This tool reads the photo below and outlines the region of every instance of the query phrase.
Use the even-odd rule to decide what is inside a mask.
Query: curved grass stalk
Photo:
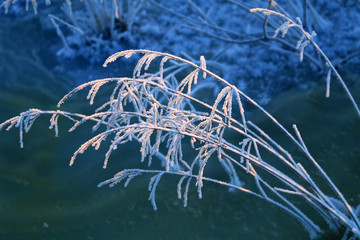
[[[259,8],[252,8],[249,12],[262,12],[267,16],[274,15],[279,17],[285,20],[285,23],[276,30],[284,33],[285,35],[289,28],[295,28],[299,30],[304,37],[298,41],[300,41],[298,45],[306,44],[306,40],[313,45],[316,50],[321,56],[324,60],[327,65],[333,72],[343,88],[355,110],[357,115],[360,117],[360,110],[351,93],[341,76],[336,69],[332,63],[326,55],[314,40],[315,35],[316,37],[315,31],[311,34],[304,29],[300,18],[297,18],[297,21],[295,21],[289,17],[281,13],[269,9]],[[300,48],[300,60],[306,45],[302,45],[305,47]]]
[[[105,156],[104,165],[105,169],[112,153],[119,145],[134,139],[141,143],[141,162],[148,158],[148,165],[151,165],[152,156],[156,156],[163,162],[164,170],[124,170],[111,179],[102,183],[99,186],[109,183],[113,185],[127,177],[126,185],[135,177],[144,173],[156,173],[149,183],[150,200],[156,210],[155,194],[156,188],[164,173],[182,175],[178,185],[178,193],[181,197],[181,184],[187,178],[183,204],[186,205],[191,179],[195,179],[200,199],[202,195],[203,181],[213,181],[257,196],[285,210],[301,222],[313,238],[321,234],[322,230],[288,199],[283,194],[291,194],[305,199],[328,222],[338,227],[343,226],[355,236],[359,236],[358,219],[351,207],[327,175],[312,157],[303,141],[299,132],[294,125],[296,137],[288,131],[269,113],[244,93],[217,75],[207,69],[205,60],[202,56],[199,65],[190,61],[170,54],[146,50],[128,50],[111,55],[105,62],[104,66],[122,57],[128,58],[137,53],[143,54],[135,68],[132,78],[105,78],[83,84],[71,91],[59,101],[58,108],[75,93],[90,87],[87,98],[90,105],[94,104],[97,93],[105,85],[111,83],[115,85],[108,101],[102,104],[94,114],[88,115],[59,111],[44,111],[32,109],[0,124],[0,129],[7,126],[7,131],[14,126],[19,128],[20,143],[23,147],[23,132],[29,131],[35,120],[41,115],[51,115],[50,126],[58,135],[58,119],[60,115],[75,123],[68,131],[73,131],[79,126],[89,121],[94,122],[93,131],[99,131],[103,125],[104,130],[87,141],[76,150],[71,158],[70,165],[74,164],[75,159],[90,147],[97,150],[108,137],[113,139]],[[344,212],[334,205],[332,200],[324,194],[301,164],[294,161],[290,153],[252,122],[247,120],[242,102],[243,98],[253,105],[278,126],[315,166],[338,196],[344,207],[349,212]],[[210,78],[215,79],[225,85],[212,105],[191,95],[192,90],[199,80],[206,81]],[[204,170],[214,159],[218,159],[230,179],[228,183],[204,176]],[[177,68],[163,66],[167,60],[177,63],[182,70],[185,64],[195,69],[177,83],[172,80],[178,72]],[[198,153],[192,161],[183,160],[182,143],[185,139],[190,139],[192,147]],[[284,173],[261,156],[264,151],[269,152],[272,156],[289,169],[294,176]],[[256,187],[255,191],[243,188],[239,177],[241,172],[255,179]],[[238,145],[227,140],[224,133],[229,131],[240,136],[245,140]],[[159,72],[147,73],[148,66],[157,58],[162,58]],[[258,173],[257,169],[260,169],[277,181],[271,184]],[[237,108],[242,120],[235,120],[232,114]],[[166,153],[159,147],[168,141]],[[200,106],[208,112],[202,112],[195,110]]]

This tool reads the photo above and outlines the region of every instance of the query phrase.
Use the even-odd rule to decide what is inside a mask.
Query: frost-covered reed
[[[333,230],[347,229],[346,237],[360,238],[359,206],[356,210],[349,205],[344,197],[308,150],[296,125],[292,125],[294,134],[289,131],[277,120],[262,107],[233,85],[207,69],[205,60],[202,56],[198,64],[170,54],[146,50],[127,50],[112,55],[105,62],[104,67],[121,57],[129,58],[136,53],[142,55],[134,70],[133,77],[108,78],[96,80],[83,84],[71,91],[59,101],[58,108],[74,94],[89,88],[87,98],[90,104],[94,104],[97,93],[105,84],[113,89],[108,100],[100,105],[94,113],[90,115],[60,111],[46,111],[31,109],[0,124],[0,128],[19,127],[20,145],[23,146],[23,133],[29,131],[35,120],[41,115],[50,115],[50,127],[58,135],[58,117],[64,117],[73,122],[72,131],[85,122],[93,122],[92,131],[99,132],[79,147],[71,158],[70,165],[73,165],[77,157],[91,147],[97,150],[106,139],[111,139],[102,167],[106,168],[112,152],[121,144],[135,140],[141,144],[141,162],[147,161],[147,167],[143,169],[126,169],[119,172],[114,177],[99,184],[113,186],[124,180],[126,187],[133,178],[146,174],[154,175],[149,181],[150,200],[154,208],[157,209],[155,198],[157,186],[165,174],[178,176],[177,194],[187,206],[189,188],[194,184],[201,199],[205,181],[214,182],[260,198],[283,209],[299,221],[309,232],[312,239],[322,234],[321,228],[294,203],[294,197],[303,199],[324,218]],[[303,162],[294,159],[292,155],[261,128],[249,120],[245,108],[250,104],[273,122],[303,154]],[[198,82],[211,80],[217,80],[223,86],[214,101],[202,100],[200,95],[192,93],[197,87]],[[228,182],[206,176],[205,169],[214,161],[218,161],[229,178]],[[333,192],[333,196],[328,196],[305,168],[306,161],[311,163]],[[186,141],[190,143],[192,149],[195,153],[192,159],[183,157],[183,148]],[[178,67],[182,68],[186,64],[190,73],[178,80]],[[240,180],[247,176],[253,178],[254,187],[244,185]],[[152,169],[152,162],[154,157],[162,162],[163,169]],[[158,71],[149,71],[150,64],[154,61],[159,65]],[[239,142],[230,137],[236,135]]]
[[[144,169],[125,169],[117,173],[114,177],[99,184],[113,186],[124,180],[126,187],[133,178],[146,174],[152,175],[148,186],[150,203],[157,209],[155,198],[158,185],[165,174],[178,177],[177,195],[187,206],[190,187],[195,187],[199,198],[203,198],[203,188],[206,182],[214,182],[257,197],[282,209],[298,220],[309,231],[311,239],[320,236],[323,231],[297,204],[295,200],[302,199],[324,219],[334,231],[345,229],[344,239],[360,239],[360,206],[353,208],[310,153],[296,125],[290,131],[255,101],[234,85],[208,69],[206,59],[201,56],[199,61],[192,61],[167,53],[145,50],[125,50],[111,56],[104,62],[104,67],[121,57],[129,58],[136,54],[142,55],[134,69],[133,77],[119,77],[100,79],[85,83],[71,91],[58,102],[59,108],[75,93],[88,89],[89,104],[99,103],[95,99],[100,89],[105,86],[112,88],[109,99],[101,104],[93,114],[88,115],[57,110],[46,111],[37,109],[31,109],[0,124],[0,129],[5,128],[9,131],[13,126],[19,129],[20,146],[23,147],[24,133],[28,132],[37,118],[42,115],[50,115],[50,128],[58,135],[58,119],[63,116],[74,124],[68,131],[73,131],[86,122],[93,122],[92,130],[96,135],[82,144],[74,153],[70,161],[70,165],[74,164],[77,157],[91,147],[97,150],[108,139],[112,139],[106,151],[103,167],[107,168],[112,153],[122,144],[132,141],[138,141],[141,145],[141,162],[148,162]],[[271,7],[274,2],[270,0],[268,8],[254,8],[250,10],[255,14],[264,13],[263,36],[255,41],[272,40],[287,45],[282,39],[276,38],[280,33],[284,36],[293,30],[296,46],[291,47],[299,53],[301,61],[308,56],[305,50],[309,46],[313,46],[327,65],[327,80],[326,97],[330,95],[330,81],[332,76],[336,77],[343,87],[358,115],[360,111],[348,88],[332,63],[314,40],[315,32],[309,33],[300,18],[293,19],[281,10],[275,12]],[[255,108],[268,118],[302,153],[302,159],[296,158],[263,129],[248,119],[247,107]],[[207,176],[205,171],[213,162],[217,162],[222,166],[222,170],[228,177],[228,181]],[[203,98],[202,91],[210,85],[219,89],[214,99]],[[190,151],[194,152],[193,158],[184,157],[184,142],[189,142]],[[269,18],[272,14],[276,17],[272,37],[266,27],[271,24]],[[82,35],[83,31],[79,26],[78,20],[74,18],[70,27]],[[51,14],[53,25],[68,23]],[[162,168],[154,170],[152,162],[155,158],[161,161]],[[250,177],[253,181],[253,186],[244,184],[241,179]],[[99,26],[104,27],[94,10],[94,21],[100,21]],[[313,177],[314,171],[321,176],[321,182]],[[12,1],[6,0],[4,3],[6,10]],[[157,71],[149,70],[152,63],[151,69],[158,63]],[[71,6],[68,0],[68,10],[71,14]],[[201,16],[201,10],[192,5]],[[57,27],[65,43],[66,39]],[[329,188],[324,188],[324,181]],[[225,31],[219,27],[217,31]],[[90,12],[93,7],[89,6]]]
[[[101,56],[105,58],[111,54],[122,49],[128,49],[133,42],[132,36],[135,32],[133,28],[140,11],[144,8],[146,1],[142,0],[96,0],[76,1],[66,0],[60,5],[60,9],[47,15],[51,25],[53,26],[63,45],[57,52],[58,57],[67,58],[83,57],[92,63],[98,63]],[[21,8],[23,5],[16,0],[0,0],[0,10],[4,10],[7,14],[13,4],[19,4],[15,7]],[[29,10],[29,2],[31,2],[33,7],[34,13],[38,15],[38,5],[44,2],[33,0],[31,1],[27,0],[24,3],[26,12]],[[52,0],[45,0],[45,5],[50,5]]]
[[[184,23],[180,25],[184,28],[190,29],[200,34],[215,40],[229,44],[237,45],[258,44],[286,54],[292,54],[297,52],[299,48],[293,40],[299,38],[299,33],[290,31],[287,38],[276,38],[278,26],[282,24],[282,20],[261,15],[256,12],[251,17],[248,13],[254,8],[261,7],[264,9],[276,11],[278,13],[287,17],[298,18],[303,19],[305,29],[310,32],[316,28],[317,30],[326,27],[328,24],[313,6],[310,1],[302,0],[283,0],[278,1],[272,0],[266,1],[254,0],[245,2],[236,0],[227,0],[225,1],[228,6],[233,5],[238,11],[242,12],[241,16],[251,18],[249,19],[241,19],[237,15],[237,22],[242,24],[236,24],[247,26],[240,32],[228,27],[225,27],[218,23],[220,18],[223,22],[229,21],[226,15],[222,14],[214,20],[211,16],[217,13],[210,14],[198,4],[191,0],[186,0],[189,7],[196,17],[190,17],[178,12],[174,9],[163,4],[156,0],[150,0],[153,4],[175,16],[179,17]],[[322,68],[321,63],[311,51],[302,51],[302,55],[319,69]],[[254,15],[257,20],[255,24],[249,26],[253,20]],[[222,54],[218,54],[219,58]]]
[[[311,34],[305,30],[301,19],[298,16],[295,21],[291,18],[277,11],[261,8],[254,8],[249,10],[254,13],[258,12],[262,12],[266,16],[274,15],[279,17],[283,19],[284,21],[275,31],[273,38],[275,38],[281,32],[283,37],[286,35],[290,28],[294,28],[298,30],[301,36],[297,42],[296,49],[300,50],[299,51],[300,61],[302,61],[304,56],[304,50],[308,45],[312,45],[319,54],[326,64],[328,73],[326,79],[326,97],[330,97],[330,86],[331,76],[334,74],[344,89],[352,104],[358,116],[360,117],[360,110],[352,95],[346,85],[343,79],[327,56],[317,44],[314,40],[316,34],[313,30]]]
[[[143,8],[145,3],[145,0],[116,0],[112,1],[106,0],[88,0],[78,4],[83,6],[73,9],[73,3],[69,0],[62,4],[60,13],[48,14],[49,18],[64,46],[56,53],[62,57],[72,57],[81,56],[93,63],[98,62],[100,56],[107,56],[112,53],[128,47],[132,41],[132,34],[134,34],[133,26],[136,21],[136,17]]]

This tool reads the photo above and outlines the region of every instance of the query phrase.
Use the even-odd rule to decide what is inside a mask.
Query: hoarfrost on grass
[[[276,42],[259,41],[248,44],[237,44],[236,41],[251,40],[261,36],[263,25],[260,15],[249,13],[250,8],[268,8],[268,2],[254,1],[243,2],[234,0],[220,1],[192,1],[188,0],[172,1],[153,0],[145,1],[138,0],[130,4],[128,0],[123,2],[119,1],[104,1],[103,5],[93,0],[81,3],[66,1],[63,6],[63,10],[53,14],[70,24],[87,32],[83,35],[70,29],[58,21],[57,24],[62,32],[67,45],[61,48],[58,53],[62,56],[81,56],[94,64],[98,64],[101,59],[117,51],[133,48],[149,49],[166,52],[181,56],[183,53],[196,59],[201,55],[218,63],[219,74],[236,85],[240,82],[246,82],[246,91],[256,100],[264,104],[275,94],[298,86],[305,87],[313,78],[309,79],[311,75],[321,76],[318,70],[318,66],[301,54],[300,59],[305,63],[299,63],[299,54]],[[360,54],[360,42],[356,41],[360,28],[356,23],[360,21],[360,4],[355,1],[307,1],[307,19],[301,22],[310,32],[314,30],[318,33],[317,42],[328,56],[336,65],[341,64],[350,60],[358,62]],[[303,1],[294,1],[280,0],[272,3],[271,9],[281,6],[290,16],[304,18]],[[305,49],[306,41],[297,43],[293,43],[300,51],[306,49],[304,53],[313,56],[313,60],[317,62],[317,56],[311,48]],[[99,27],[95,20],[98,14],[91,10],[96,6],[108,20],[99,17],[99,21],[106,22],[105,27]],[[25,3],[19,2],[8,9],[10,14],[18,8],[25,8]],[[116,28],[117,18],[123,23],[128,25],[128,29]],[[39,1],[38,11],[40,15],[44,7],[44,1]],[[269,16],[268,22],[273,26],[280,23]],[[3,5],[5,7],[14,2],[8,0],[4,0]],[[220,39],[232,39],[233,43],[219,40]],[[269,36],[275,29],[269,28]],[[115,7],[122,9],[114,12]],[[287,31],[282,32],[291,31],[285,23]]]
[[[105,156],[103,168],[106,168],[113,151],[121,144],[134,140],[140,142],[141,162],[148,160],[148,168],[140,169],[126,169],[121,171],[112,178],[99,184],[99,188],[108,183],[111,187],[125,179],[125,188],[133,178],[146,174],[152,175],[148,184],[149,200],[156,211],[156,190],[164,174],[178,177],[177,191],[178,197],[183,199],[185,207],[188,203],[189,188],[195,187],[199,198],[203,198],[203,190],[206,181],[214,182],[257,197],[282,209],[298,220],[309,232],[311,239],[319,236],[322,232],[318,225],[296,206],[286,194],[295,196],[304,200],[311,206],[335,229],[344,228],[348,229],[347,236],[351,233],[355,238],[359,237],[360,223],[357,212],[348,203],[344,197],[318,163],[314,159],[306,146],[296,125],[293,125],[294,135],[289,131],[261,106],[243,92],[219,76],[209,70],[204,57],[200,57],[199,64],[171,54],[146,50],[126,50],[109,57],[104,66],[122,57],[127,57],[137,54],[142,55],[134,69],[133,77],[108,78],[95,80],[81,85],[70,92],[59,101],[58,106],[63,105],[72,95],[89,87],[87,98],[90,105],[94,104],[94,98],[100,90],[106,86],[112,85],[113,90],[108,101],[102,104],[94,114],[87,115],[62,111],[46,111],[31,109],[0,124],[0,129],[5,128],[9,130],[14,127],[19,129],[20,146],[23,146],[23,136],[31,127],[34,121],[41,115],[50,115],[50,126],[58,135],[58,116],[65,117],[73,123],[70,132],[86,122],[94,122],[93,129],[100,133],[83,143],[75,152],[69,163],[74,165],[76,158],[90,148],[98,149],[107,139],[112,138]],[[258,126],[247,120],[247,112],[243,105],[244,100],[263,114],[288,137],[303,154],[303,161],[310,161],[333,192],[331,196],[327,196],[300,162],[295,161],[292,155]],[[192,96],[192,90],[197,88],[199,82],[213,79],[225,85],[214,100],[206,100]],[[228,176],[227,181],[206,176],[205,170],[213,161],[218,161]],[[157,58],[171,60],[172,64],[164,68],[160,62],[159,71],[149,72],[147,67]],[[172,80],[178,69],[173,66],[180,66],[184,64],[195,70],[189,72],[176,83]],[[183,141],[189,141],[195,154],[193,159],[183,159]],[[163,169],[152,169],[152,159],[155,155],[162,163]],[[267,158],[269,153],[277,162],[287,168],[286,174]],[[252,178],[256,186],[244,186],[240,179]],[[226,136],[232,132],[243,139],[239,144]],[[240,120],[233,118],[236,111],[240,116]],[[198,107],[207,111],[198,111]],[[186,182],[185,189],[181,186]],[[297,178],[289,174],[294,174]]]

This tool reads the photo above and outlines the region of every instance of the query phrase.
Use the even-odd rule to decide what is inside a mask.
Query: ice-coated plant
[[[325,77],[321,78],[322,71],[326,71],[327,67],[315,48],[304,37],[302,33],[295,28],[289,27],[282,17],[249,11],[254,8],[260,8],[276,12],[298,23],[297,19],[301,20],[302,28],[311,34],[316,32],[319,36],[312,35],[332,60],[334,66],[342,68],[343,64],[351,60],[356,62],[359,55],[359,44],[350,40],[357,36],[358,28],[354,19],[340,17],[346,15],[351,16],[356,13],[360,6],[354,1],[347,1],[275,0],[254,0],[244,1],[238,0],[212,1],[185,0],[173,2],[158,0],[149,0],[157,9],[160,17],[159,22],[162,29],[169,29],[166,34],[171,41],[161,39],[152,45],[142,44],[152,40],[140,40],[140,48],[149,48],[174,53],[180,57],[184,51],[190,56],[204,55],[209,60],[218,62],[221,67],[216,70],[221,71],[221,75],[240,89],[244,90],[257,101],[262,104],[266,104],[274,93],[297,86],[303,88],[309,87],[309,78],[315,81],[325,81]],[[200,49],[195,47],[199,42],[208,48]],[[306,62],[302,65],[298,60],[301,52],[300,60]],[[288,71],[288,75],[283,75],[282,71]],[[281,32],[280,27],[288,30]],[[150,37],[152,33],[143,33]],[[176,34],[175,40],[171,36]],[[307,73],[314,76],[308,77]],[[260,61],[261,67],[257,67]]]
[[[1,4],[0,5],[0,9],[3,8],[5,9],[5,13],[8,13],[9,11],[10,6],[15,4],[19,1],[17,0],[3,0]],[[31,2],[33,9],[34,13],[37,14],[38,10],[37,11],[38,4],[36,0],[32,0]],[[27,11],[29,10],[29,6],[30,2],[29,0],[25,0],[25,10]],[[51,0],[46,0],[44,1],[46,5],[50,5],[51,4]]]
[[[96,0],[76,1],[66,0],[60,5],[60,10],[52,14],[48,14],[48,18],[52,26],[53,26],[63,45],[57,52],[57,55],[64,58],[72,58],[80,56],[92,63],[98,63],[100,56],[106,57],[119,50],[129,48],[133,41],[132,36],[134,33],[133,26],[140,11],[144,8],[145,0]],[[9,12],[10,6],[17,3],[17,0],[3,0],[0,5],[0,9],[4,8],[5,13]],[[35,15],[38,13],[38,2],[33,0],[32,4]],[[25,10],[29,11],[29,1],[25,0]],[[46,0],[44,4],[50,5],[52,1]],[[18,3],[18,7],[23,6]]]
[[[178,176],[177,192],[179,199],[183,199],[186,207],[190,187],[195,185],[199,198],[202,198],[202,190],[206,181],[213,182],[256,196],[282,209],[298,220],[309,232],[312,239],[318,237],[322,232],[319,226],[294,203],[294,199],[304,199],[329,225],[334,231],[346,229],[344,239],[360,239],[359,206],[355,209],[349,204],[330,178],[312,156],[305,144],[296,125],[293,125],[294,134],[289,131],[262,107],[244,93],[213,72],[207,69],[204,57],[197,63],[166,53],[146,50],[127,50],[112,55],[104,62],[104,67],[121,57],[129,58],[136,53],[142,55],[135,68],[132,77],[119,77],[100,79],[83,84],[71,91],[59,101],[58,108],[74,94],[89,87],[87,98],[92,106],[100,89],[105,85],[113,89],[108,100],[102,103],[93,114],[87,115],[59,110],[47,111],[31,109],[0,124],[0,129],[19,128],[20,143],[23,147],[23,133],[28,132],[36,119],[42,115],[50,115],[50,127],[58,136],[58,118],[63,117],[74,123],[69,132],[87,122],[93,122],[92,131],[97,132],[95,136],[83,143],[74,153],[70,161],[71,166],[77,157],[91,147],[98,150],[105,140],[111,139],[102,167],[106,168],[112,152],[121,144],[135,140],[141,144],[141,162],[148,162],[147,167],[140,169],[124,169],[110,179],[100,183],[99,187],[108,184],[112,187],[124,180],[126,187],[133,178],[146,174],[152,175],[148,188],[150,192],[149,198],[155,210],[157,209],[155,198],[157,186],[164,174]],[[303,154],[303,160],[295,160],[293,156],[264,130],[249,120],[245,108],[252,106],[261,112],[275,124]],[[213,78],[223,86],[215,100],[203,100],[200,95],[191,93],[200,81],[207,81]],[[206,169],[213,161],[218,161],[230,179],[226,181],[206,176]],[[311,172],[305,169],[306,161],[310,162],[330,188],[334,194],[330,197],[311,176]],[[195,156],[191,159],[183,157],[183,143],[187,140],[190,144]],[[188,73],[178,81],[178,68],[188,65]],[[153,158],[159,159],[162,163],[163,169],[151,169]],[[253,178],[254,187],[243,185],[241,179],[247,177]],[[158,71],[149,71],[150,65],[154,60],[159,66]],[[237,141],[228,136],[237,136]]]
[[[187,206],[190,187],[195,187],[199,198],[202,198],[205,182],[213,182],[257,197],[284,210],[301,223],[313,239],[321,235],[323,231],[314,220],[298,205],[298,199],[302,200],[318,213],[334,231],[344,231],[343,239],[360,239],[360,205],[352,207],[330,178],[310,153],[295,124],[291,132],[261,106],[246,94],[228,81],[208,69],[206,59],[201,56],[199,61],[192,61],[167,53],[145,50],[125,50],[111,56],[104,62],[104,67],[120,58],[129,58],[136,54],[141,56],[134,69],[132,77],[115,77],[95,80],[83,84],[72,90],[58,102],[59,109],[68,99],[78,92],[88,90],[87,98],[90,105],[100,104],[93,114],[74,113],[61,110],[47,110],[31,109],[0,124],[0,128],[9,130],[14,127],[19,129],[20,146],[23,147],[23,134],[28,132],[37,118],[43,115],[50,115],[50,127],[58,137],[58,120],[61,116],[73,123],[69,130],[73,131],[85,123],[93,123],[92,130],[96,135],[83,143],[74,153],[69,164],[74,165],[76,158],[90,148],[97,150],[103,145],[108,144],[103,166],[105,169],[113,152],[122,144],[132,141],[140,142],[141,162],[148,163],[141,169],[124,169],[108,180],[102,182],[98,186],[108,185],[112,187],[123,181],[126,187],[133,178],[146,174],[151,175],[148,187],[150,194],[149,199],[154,209],[158,209],[155,200],[157,187],[163,175],[171,175],[178,178],[176,190],[179,199]],[[305,49],[312,45],[328,68],[326,94],[329,98],[331,77],[335,76],[345,90],[356,112],[360,116],[359,108],[346,85],[335,67],[314,40],[315,33],[309,33],[299,18],[293,19],[282,11],[275,11],[271,9],[273,1],[269,0],[269,8],[252,8],[251,12],[264,15],[264,37],[276,41],[279,34],[286,35],[290,30],[297,43],[295,48],[300,54],[300,61],[306,54]],[[270,120],[302,154],[302,158],[295,157],[272,136],[259,126],[248,119],[248,108],[256,109]],[[207,175],[206,171],[214,162],[218,162],[229,180],[220,179]],[[94,100],[103,87],[112,89],[109,97],[103,102]],[[214,98],[204,97],[202,91],[211,85],[219,88]],[[273,36],[268,36],[267,25],[276,20]],[[69,27],[81,34],[82,29],[77,26],[79,20],[75,19]],[[67,25],[60,19],[51,14],[54,25],[61,23]],[[183,151],[188,147],[193,157],[184,156]],[[157,159],[161,162],[161,167],[155,168],[152,162]],[[244,184],[244,179],[251,179],[254,184]],[[5,8],[14,1],[6,0]],[[71,5],[68,1],[67,9],[71,14]],[[321,175],[321,181],[317,178],[315,174]],[[272,15],[278,18],[274,19],[268,19]]]
[[[144,0],[117,0],[113,1],[103,0],[90,0],[84,1],[79,9],[73,11],[73,3],[69,0],[62,4],[61,9],[63,13],[62,18],[54,14],[49,14],[50,21],[55,28],[64,46],[56,53],[63,57],[68,57],[81,56],[93,63],[97,62],[100,55],[105,57],[119,49],[124,49],[132,43],[132,34],[134,34],[133,25],[138,14],[144,5]]]
[[[150,0],[153,4],[178,17],[185,23],[178,26],[189,29],[198,33],[218,41],[234,45],[263,44],[264,46],[283,53],[292,54],[298,52],[299,48],[295,40],[300,37],[297,32],[287,31],[283,31],[282,38],[277,38],[279,25],[283,24],[282,20],[274,18],[269,18],[269,15],[263,16],[254,11],[254,16],[258,21],[251,26],[251,31],[242,28],[243,32],[238,32],[228,27],[221,26],[203,9],[191,0],[186,0],[190,8],[196,17],[189,17],[182,14],[173,9],[162,4],[155,0]],[[246,2],[234,0],[225,1],[228,5],[232,5],[242,12],[241,17],[253,17],[248,15],[250,11],[255,6],[266,6],[268,10],[273,10],[282,15],[288,17],[303,19],[304,24],[304,28],[308,31],[314,27],[320,29],[327,25],[326,22],[308,0],[292,0],[281,1],[270,0],[266,1],[254,0]],[[302,58],[305,57],[318,68],[321,69],[321,62],[310,53],[306,51],[302,51]],[[250,19],[244,24],[244,19],[238,19],[236,25],[245,25],[244,28],[249,28],[248,24],[252,24]],[[219,19],[226,23],[226,16],[220,15],[217,20],[219,23]],[[286,34],[288,35],[287,39],[283,39]],[[262,24],[258,24],[259,20]]]
[[[280,32],[284,37],[290,29],[294,28],[300,33],[301,37],[298,39],[296,47],[299,51],[300,61],[302,61],[304,56],[304,50],[308,45],[312,45],[316,51],[321,57],[325,63],[327,67],[326,90],[326,97],[330,97],[330,88],[331,76],[335,75],[344,89],[352,104],[353,105],[358,116],[360,116],[360,110],[353,97],[342,78],[332,63],[326,55],[313,39],[317,34],[313,31],[311,34],[305,30],[302,21],[298,16],[295,21],[291,18],[279,12],[267,9],[261,8],[253,8],[249,10],[254,13],[258,12],[262,12],[266,16],[275,15],[281,18],[284,22],[275,30],[274,37],[276,37]]]

